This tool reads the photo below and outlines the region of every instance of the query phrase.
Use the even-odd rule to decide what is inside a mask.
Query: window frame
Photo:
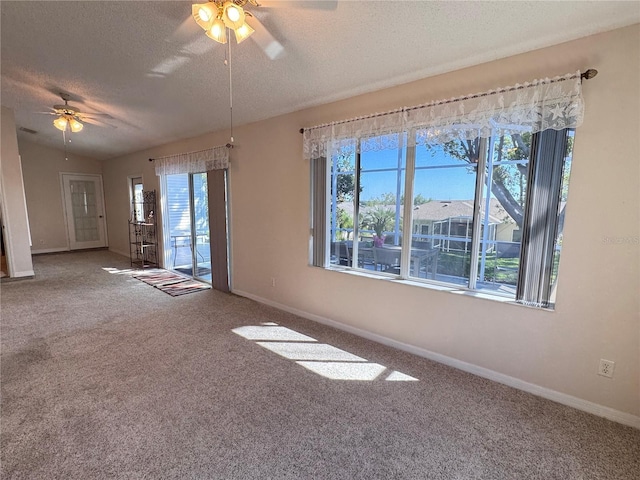
[[[400,207],[402,211],[401,232],[410,232],[409,236],[402,233],[400,265],[399,274],[368,270],[358,265],[358,244],[360,225],[360,180],[363,173],[375,171],[376,169],[361,170],[360,145],[363,139],[355,138],[354,166],[353,225],[353,244],[350,265],[334,265],[329,262],[335,213],[332,202],[337,206],[335,190],[337,176],[348,172],[336,172],[332,175],[332,167],[334,163],[334,150],[327,148],[327,152],[332,152],[325,160],[325,174],[324,193],[316,190],[313,196],[323,194],[325,211],[324,224],[325,238],[320,239],[324,244],[324,262],[320,265],[312,259],[310,264],[332,270],[353,271],[379,277],[387,277],[419,284],[434,285],[479,294],[485,297],[496,297],[535,307],[553,309],[554,305],[549,292],[558,280],[551,277],[544,279],[545,285],[541,288],[547,297],[537,305],[530,302],[519,302],[518,296],[526,279],[521,271],[518,275],[515,298],[511,295],[498,292],[491,292],[477,287],[478,280],[479,252],[483,241],[482,234],[483,229],[482,218],[482,210],[484,190],[488,175],[487,168],[496,164],[486,157],[491,152],[499,136],[493,135],[487,138],[480,138],[479,156],[478,161],[473,167],[476,174],[475,191],[470,251],[471,251],[469,276],[465,285],[426,278],[420,278],[410,275],[411,257],[407,252],[411,251],[414,234],[413,229],[413,202],[416,171],[427,167],[416,167],[416,151],[417,145],[401,142],[396,150],[400,153],[406,148],[404,190],[404,201]],[[543,131],[532,133],[530,157],[526,160],[508,161],[510,163],[527,163],[527,171],[529,182],[533,181],[532,174],[533,158]],[[562,195],[562,177],[565,170],[567,157],[566,150],[561,154],[556,150],[550,162],[560,162],[560,187],[557,192],[558,196]],[[414,137],[419,129],[415,127],[410,129],[401,129],[396,133],[402,138]],[[559,210],[555,214],[556,222],[545,224],[545,229],[551,229],[557,239],[558,219]],[[528,246],[522,242],[520,247],[519,270],[521,270]],[[566,128],[561,130],[565,144],[570,136],[575,137],[575,129]],[[529,220],[525,217],[520,231],[530,228]],[[530,197],[528,191],[523,209],[529,210]],[[314,175],[319,174],[312,165],[312,185],[315,185]],[[556,254],[555,250],[550,257],[552,264]],[[312,242],[317,242],[312,228]],[[318,202],[317,198],[312,202],[312,206]],[[380,170],[402,170],[398,168]],[[435,224],[431,233],[435,234]],[[554,250],[558,249],[554,242]],[[419,229],[422,233],[423,224]]]
[[[137,199],[136,194],[138,190],[141,195],[144,190],[144,184],[142,175],[135,175],[131,176],[128,176],[129,204],[130,214],[131,221],[135,222],[139,222],[143,221],[144,217],[144,212],[140,212],[136,210],[136,203],[142,203],[142,198]],[[141,188],[136,188],[139,186]]]

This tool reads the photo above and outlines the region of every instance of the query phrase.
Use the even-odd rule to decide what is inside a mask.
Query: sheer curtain
[[[416,129],[416,135],[408,138],[408,145],[444,143],[453,140],[470,140],[518,133],[524,130],[535,133],[549,129],[558,130],[577,127],[582,123],[584,110],[581,83],[581,71],[562,76],[543,79],[466,96],[432,102],[424,104],[308,128],[303,131],[303,153],[306,160],[322,157],[329,158],[332,151],[353,149],[353,138],[363,139],[358,150],[362,152],[398,148],[399,136],[394,133]]]
[[[229,168],[229,149],[225,146],[217,146],[212,148],[198,151],[167,156],[155,159],[155,171],[156,175],[169,175],[191,173],[201,173],[212,170],[225,169]]]

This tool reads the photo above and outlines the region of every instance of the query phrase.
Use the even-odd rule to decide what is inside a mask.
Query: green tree
[[[524,211],[522,202],[524,191],[519,192],[515,189],[516,185],[512,182],[514,169],[501,166],[494,170],[492,177],[492,192],[518,226],[522,227]],[[525,133],[501,137],[495,146],[495,154],[496,161],[509,160],[521,160],[530,157],[531,134]],[[443,150],[447,155],[465,162],[475,169],[480,157],[480,138],[472,140],[455,140],[443,144]],[[515,167],[523,178],[523,185],[526,185],[526,175],[527,167],[518,163],[508,167]]]
[[[337,219],[337,227],[340,229],[353,229],[354,226],[353,217],[347,213],[343,208],[337,207],[336,213]],[[346,240],[348,236],[347,232],[340,232],[343,236],[342,240]]]
[[[354,199],[355,189],[355,173],[340,173],[343,172],[354,172],[355,168],[355,164],[353,158],[353,154],[345,151],[343,151],[337,155],[336,161],[332,165],[332,176],[334,173],[333,169],[335,168],[337,173],[336,184],[336,197],[338,202],[352,201]],[[362,187],[360,187],[360,192],[362,192]]]
[[[422,194],[419,194],[414,197],[413,205],[416,206],[428,203],[432,201],[432,200],[433,199],[424,197]]]
[[[522,229],[528,170],[528,166],[514,163],[510,164],[505,164],[495,167],[493,172],[491,190],[493,194],[517,225]],[[532,137],[530,132],[502,136],[495,144],[493,155],[496,162],[523,160],[530,158]],[[452,157],[467,162],[472,169],[477,165],[480,155],[480,138],[472,140],[456,140],[444,143],[442,147],[444,152]],[[570,158],[573,147],[573,136],[569,136],[567,143],[567,149],[566,156]]]
[[[391,209],[381,206],[377,206],[364,214],[361,223],[361,228],[372,230],[375,232],[378,238],[382,238],[385,231],[387,231],[393,227],[395,218],[395,212]]]
[[[361,201],[361,205],[369,207],[379,205],[396,205],[396,194],[391,192],[387,192],[378,196],[365,201]],[[414,197],[413,205],[415,206],[427,203],[433,200],[425,197],[421,194],[419,194]],[[404,194],[400,198],[400,205],[404,204]]]
[[[389,192],[380,195],[376,197],[371,198],[368,200],[364,200],[360,202],[361,205],[369,207],[379,205],[396,205],[396,196],[393,192]]]

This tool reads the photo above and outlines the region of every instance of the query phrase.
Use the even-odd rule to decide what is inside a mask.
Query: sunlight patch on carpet
[[[294,360],[331,361],[352,362],[366,362],[365,359],[342,350],[327,344],[311,343],[277,342],[255,342],[259,345],[286,358]]]
[[[103,267],[102,269],[112,274],[128,275],[131,276],[139,272],[139,270],[135,269],[120,269],[113,267]]]
[[[237,334],[249,340],[280,341],[316,342],[317,340],[284,327],[278,326],[272,323],[270,326],[246,326],[237,328],[232,331]]]
[[[235,333],[248,340],[254,341],[258,345],[289,360],[323,377],[334,380],[371,381],[377,380],[396,381],[418,381],[418,379],[397,371],[391,371],[385,377],[384,373],[389,370],[384,366],[376,363],[370,362],[363,358],[327,344],[317,343],[316,339],[279,325],[273,322],[265,322],[260,325],[254,326],[243,326],[231,330]]]
[[[298,361],[296,363],[326,378],[337,380],[349,380],[372,381],[376,379],[380,374],[386,370],[386,367],[373,363],[357,363],[335,362],[320,362]]]

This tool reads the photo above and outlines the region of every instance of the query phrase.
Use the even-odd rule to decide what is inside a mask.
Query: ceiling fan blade
[[[88,118],[83,115],[79,117],[79,121],[98,126],[101,126],[113,128],[117,128],[115,125],[109,124],[92,118]]]
[[[284,48],[255,16],[254,16],[247,22],[254,25],[255,32],[250,37],[264,52],[271,60],[274,60],[281,57],[284,53]]]
[[[196,24],[191,14],[184,19],[180,25],[166,40],[167,42],[175,44],[186,44],[192,41],[194,37],[198,32],[203,30]]]
[[[93,112],[84,112],[84,111],[79,114],[84,118],[89,118],[100,117],[108,119],[113,119],[114,117],[107,113]]]
[[[216,42],[211,41],[205,34],[204,30],[198,26],[190,14],[184,19],[180,25],[165,41],[179,48],[179,54],[186,56],[198,56],[206,53],[216,46]]]
[[[203,55],[215,48],[218,44],[207,37],[202,29],[197,25],[192,17],[188,16],[181,24],[165,41],[174,46],[177,53],[168,57],[163,59],[148,72],[146,76],[160,78],[167,77],[187,63],[193,58]]]
[[[34,112],[37,114],[54,115],[59,115],[55,112],[51,111],[47,112]]]
[[[338,0],[278,0],[274,1],[269,1],[264,4],[260,3],[260,8],[300,8],[320,10],[334,10],[337,8]]]

